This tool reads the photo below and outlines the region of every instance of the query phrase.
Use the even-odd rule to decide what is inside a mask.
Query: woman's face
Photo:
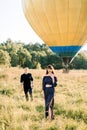
[[[48,71],[48,73],[52,73],[52,69],[49,68]]]

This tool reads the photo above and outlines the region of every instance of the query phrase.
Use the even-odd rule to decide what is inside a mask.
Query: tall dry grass
[[[55,112],[55,120],[51,121],[49,119],[45,121],[44,114],[44,102],[42,88],[41,89],[42,83],[42,78],[45,74],[45,70],[29,70],[32,74],[34,78],[34,82],[33,95],[34,99],[32,103],[31,101],[26,102],[23,91],[20,85],[20,76],[23,72],[23,68],[0,68],[0,130],[87,130],[87,70],[72,70],[68,73],[63,73],[62,70],[55,70],[56,75],[58,78],[58,84],[56,88],[55,99],[54,114]]]

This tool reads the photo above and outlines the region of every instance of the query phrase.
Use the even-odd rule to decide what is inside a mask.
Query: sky
[[[33,43],[40,42],[38,43],[43,43],[43,42],[37,34],[36,34],[28,23],[24,15],[22,8],[22,4],[21,0],[0,0],[0,43],[4,42],[9,38],[13,41],[19,41],[23,42],[27,44],[31,42]],[[82,49],[87,50],[87,45]]]
[[[24,15],[22,8],[22,4],[21,0],[0,0],[0,43],[7,40],[9,38],[13,41],[21,41],[27,43],[32,42],[36,43],[34,42],[41,42],[41,43],[43,42],[33,30],[28,23]]]

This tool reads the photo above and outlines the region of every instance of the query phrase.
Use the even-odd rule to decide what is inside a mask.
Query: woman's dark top
[[[56,87],[57,85],[57,77],[54,77],[54,84],[52,78],[49,76],[44,76],[43,79],[42,85],[42,89],[45,90],[46,86],[46,84],[52,85],[52,87]]]
[[[23,81],[23,85],[25,88],[29,88],[31,85],[31,81],[33,81],[33,78],[31,74],[29,73],[25,74],[25,73],[21,75],[20,83],[21,82],[22,83]]]

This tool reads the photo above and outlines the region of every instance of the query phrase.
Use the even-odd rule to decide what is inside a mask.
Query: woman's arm
[[[45,90],[45,77],[43,77],[42,82],[42,90]]]
[[[53,87],[56,87],[58,83],[57,77],[55,76],[54,75],[54,80]]]

